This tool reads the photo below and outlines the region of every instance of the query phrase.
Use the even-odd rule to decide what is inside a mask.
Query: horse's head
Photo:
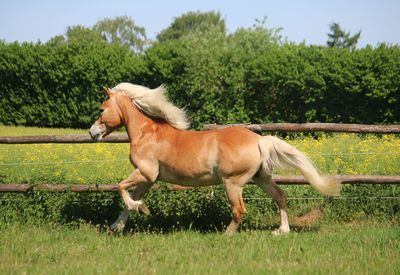
[[[91,127],[89,131],[90,136],[95,140],[100,140],[109,134],[116,129],[122,126],[122,122],[121,113],[118,106],[116,102],[116,96],[114,92],[108,88],[103,88],[108,98],[100,105],[100,116]]]

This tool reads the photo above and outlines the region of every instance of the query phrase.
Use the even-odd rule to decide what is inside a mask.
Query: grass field
[[[0,244],[0,274],[234,274],[400,274],[400,232],[399,219],[394,216],[399,210],[399,200],[366,200],[364,196],[399,196],[400,191],[398,187],[363,186],[358,188],[346,187],[344,193],[356,199],[332,201],[318,200],[309,204],[302,201],[289,200],[289,214],[323,206],[325,213],[352,213],[337,221],[317,219],[304,226],[300,224],[287,236],[273,237],[269,229],[276,226],[278,215],[258,211],[272,202],[246,200],[249,212],[240,233],[232,237],[223,236],[219,230],[196,231],[183,224],[185,217],[194,220],[209,210],[197,202],[207,200],[208,193],[171,193],[153,192],[148,199],[151,212],[160,219],[173,217],[181,226],[173,227],[166,231],[144,229],[139,226],[131,226],[133,231],[118,235],[110,235],[103,225],[93,226],[83,217],[103,213],[113,205],[112,219],[117,214],[113,197],[101,194],[86,197],[73,194],[58,195],[43,193],[20,195],[8,194],[0,199]],[[103,144],[0,145],[0,183],[115,183],[128,175],[132,169],[128,159],[129,144]],[[400,174],[400,138],[393,135],[373,136],[362,136],[350,134],[336,134],[286,140],[310,156],[322,172],[336,174]],[[0,135],[29,135],[87,133],[81,130],[0,126]],[[310,196],[309,188],[302,186],[289,187],[289,196]],[[222,206],[229,212],[226,202],[209,200],[209,205]],[[224,197],[222,190],[216,189],[215,200]],[[29,223],[17,222],[21,212]],[[290,216],[292,226],[296,224],[296,216]],[[103,224],[105,218],[100,215],[98,224]],[[376,210],[378,214],[368,216],[366,211],[371,213]],[[293,171],[282,171],[281,174],[293,174]],[[255,196],[251,190],[245,196]]]
[[[0,144],[0,183],[28,183],[32,184],[43,183],[91,184],[116,183],[127,177],[133,169],[128,159],[129,151],[129,144],[95,143],[97,144],[28,144],[16,145]],[[376,135],[332,134],[334,135],[304,136],[286,140],[296,146],[310,157],[322,173],[329,174],[367,174],[400,175],[400,137],[395,135]],[[354,186],[346,185],[343,189],[343,197],[351,197],[346,201],[338,201],[328,202],[324,200],[308,186],[285,186],[284,189],[288,192],[290,213],[298,215],[314,207],[325,207],[329,204],[334,205],[336,213],[349,213],[348,218],[341,215],[340,219],[350,220],[353,215],[381,215],[385,213],[397,213],[399,208],[400,186],[393,185],[389,186]],[[205,211],[198,208],[214,207],[216,205],[226,208],[227,200],[212,201],[208,204],[201,203],[207,198],[207,192],[202,193],[166,194],[160,193],[155,196],[150,196],[149,202],[161,216],[167,217],[171,216],[164,209],[172,209],[176,215],[203,215]],[[0,135],[31,135],[87,133],[85,130],[0,126]],[[267,197],[256,188],[250,186],[245,189],[244,197],[250,213],[256,213],[261,208],[270,208],[273,204],[259,200]],[[84,201],[79,196],[65,198],[64,202],[57,205],[64,211],[72,204],[77,205],[76,201],[92,205],[100,197],[94,196]],[[115,206],[115,199],[105,196],[102,202],[92,207],[103,209],[111,206],[109,201],[113,201]],[[281,174],[294,174],[299,172],[292,170],[276,171]],[[297,197],[314,199],[314,201],[299,201],[291,200]],[[51,209],[51,204],[43,202],[42,206],[49,213]],[[36,196],[30,196],[29,200],[44,199],[45,194]],[[384,200],[368,200],[366,196],[389,198]],[[225,198],[223,189],[215,199]],[[11,200],[10,196],[0,196],[0,199]],[[87,220],[90,213],[85,216],[79,216]],[[339,218],[337,214],[331,212],[331,214]],[[24,201],[29,198],[19,197]],[[194,207],[188,202],[193,202]],[[199,199],[195,197],[204,196]]]
[[[400,274],[400,228],[388,222],[383,224],[370,222],[362,223],[323,225],[316,231],[300,232],[278,237],[274,237],[267,231],[252,231],[242,232],[230,238],[219,233],[201,233],[193,231],[180,231],[163,234],[140,232],[112,236],[91,226],[84,226],[78,229],[73,229],[65,227],[31,226],[16,225],[2,226],[0,230],[0,274],[213,274]]]
[[[129,161],[129,144],[111,144],[100,143],[96,144],[60,144],[0,145],[0,182],[7,183],[36,183],[40,182],[55,183],[75,183],[79,184],[88,183],[114,183],[118,182],[130,174],[133,169]],[[0,126],[0,135],[16,136],[25,135],[51,135],[74,134],[88,134],[87,130],[67,129],[57,129],[30,127]]]

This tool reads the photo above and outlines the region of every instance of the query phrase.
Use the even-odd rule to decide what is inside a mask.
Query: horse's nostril
[[[95,137],[89,129],[89,134],[92,139],[95,139]]]

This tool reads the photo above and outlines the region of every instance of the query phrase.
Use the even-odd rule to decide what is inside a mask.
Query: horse
[[[100,107],[100,116],[90,128],[89,133],[93,140],[99,141],[118,128],[125,126],[130,142],[130,161],[135,168],[129,176],[118,184],[118,190],[126,206],[116,221],[111,225],[111,229],[119,231],[123,229],[132,210],[150,213],[147,207],[140,199],[151,187],[158,180],[177,184],[183,186],[201,187],[222,184],[231,205],[232,219],[224,232],[229,235],[236,233],[241,220],[246,211],[242,195],[243,188],[248,183],[252,182],[270,195],[279,208],[280,216],[280,227],[273,232],[274,236],[290,232],[287,211],[287,194],[271,179],[274,168],[291,167],[299,170],[315,190],[324,195],[336,196],[340,194],[341,184],[334,176],[322,176],[308,157],[293,146],[276,137],[259,135],[243,127],[234,126],[216,130],[194,131],[188,130],[189,124],[185,111],[172,104],[165,95],[166,89],[163,85],[154,89],[128,83],[121,83],[111,89],[104,88],[107,97]],[[130,195],[128,189],[134,188]]]

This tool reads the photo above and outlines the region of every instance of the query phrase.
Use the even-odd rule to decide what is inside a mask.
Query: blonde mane
[[[184,130],[189,128],[190,123],[189,123],[184,110],[180,109],[174,105],[170,102],[168,100],[164,93],[166,90],[163,85],[155,89],[150,89],[146,87],[129,83],[120,83],[111,90],[116,92],[120,92],[126,95],[132,99],[132,103],[140,110],[147,115],[154,118],[160,118],[164,120],[175,128]]]

